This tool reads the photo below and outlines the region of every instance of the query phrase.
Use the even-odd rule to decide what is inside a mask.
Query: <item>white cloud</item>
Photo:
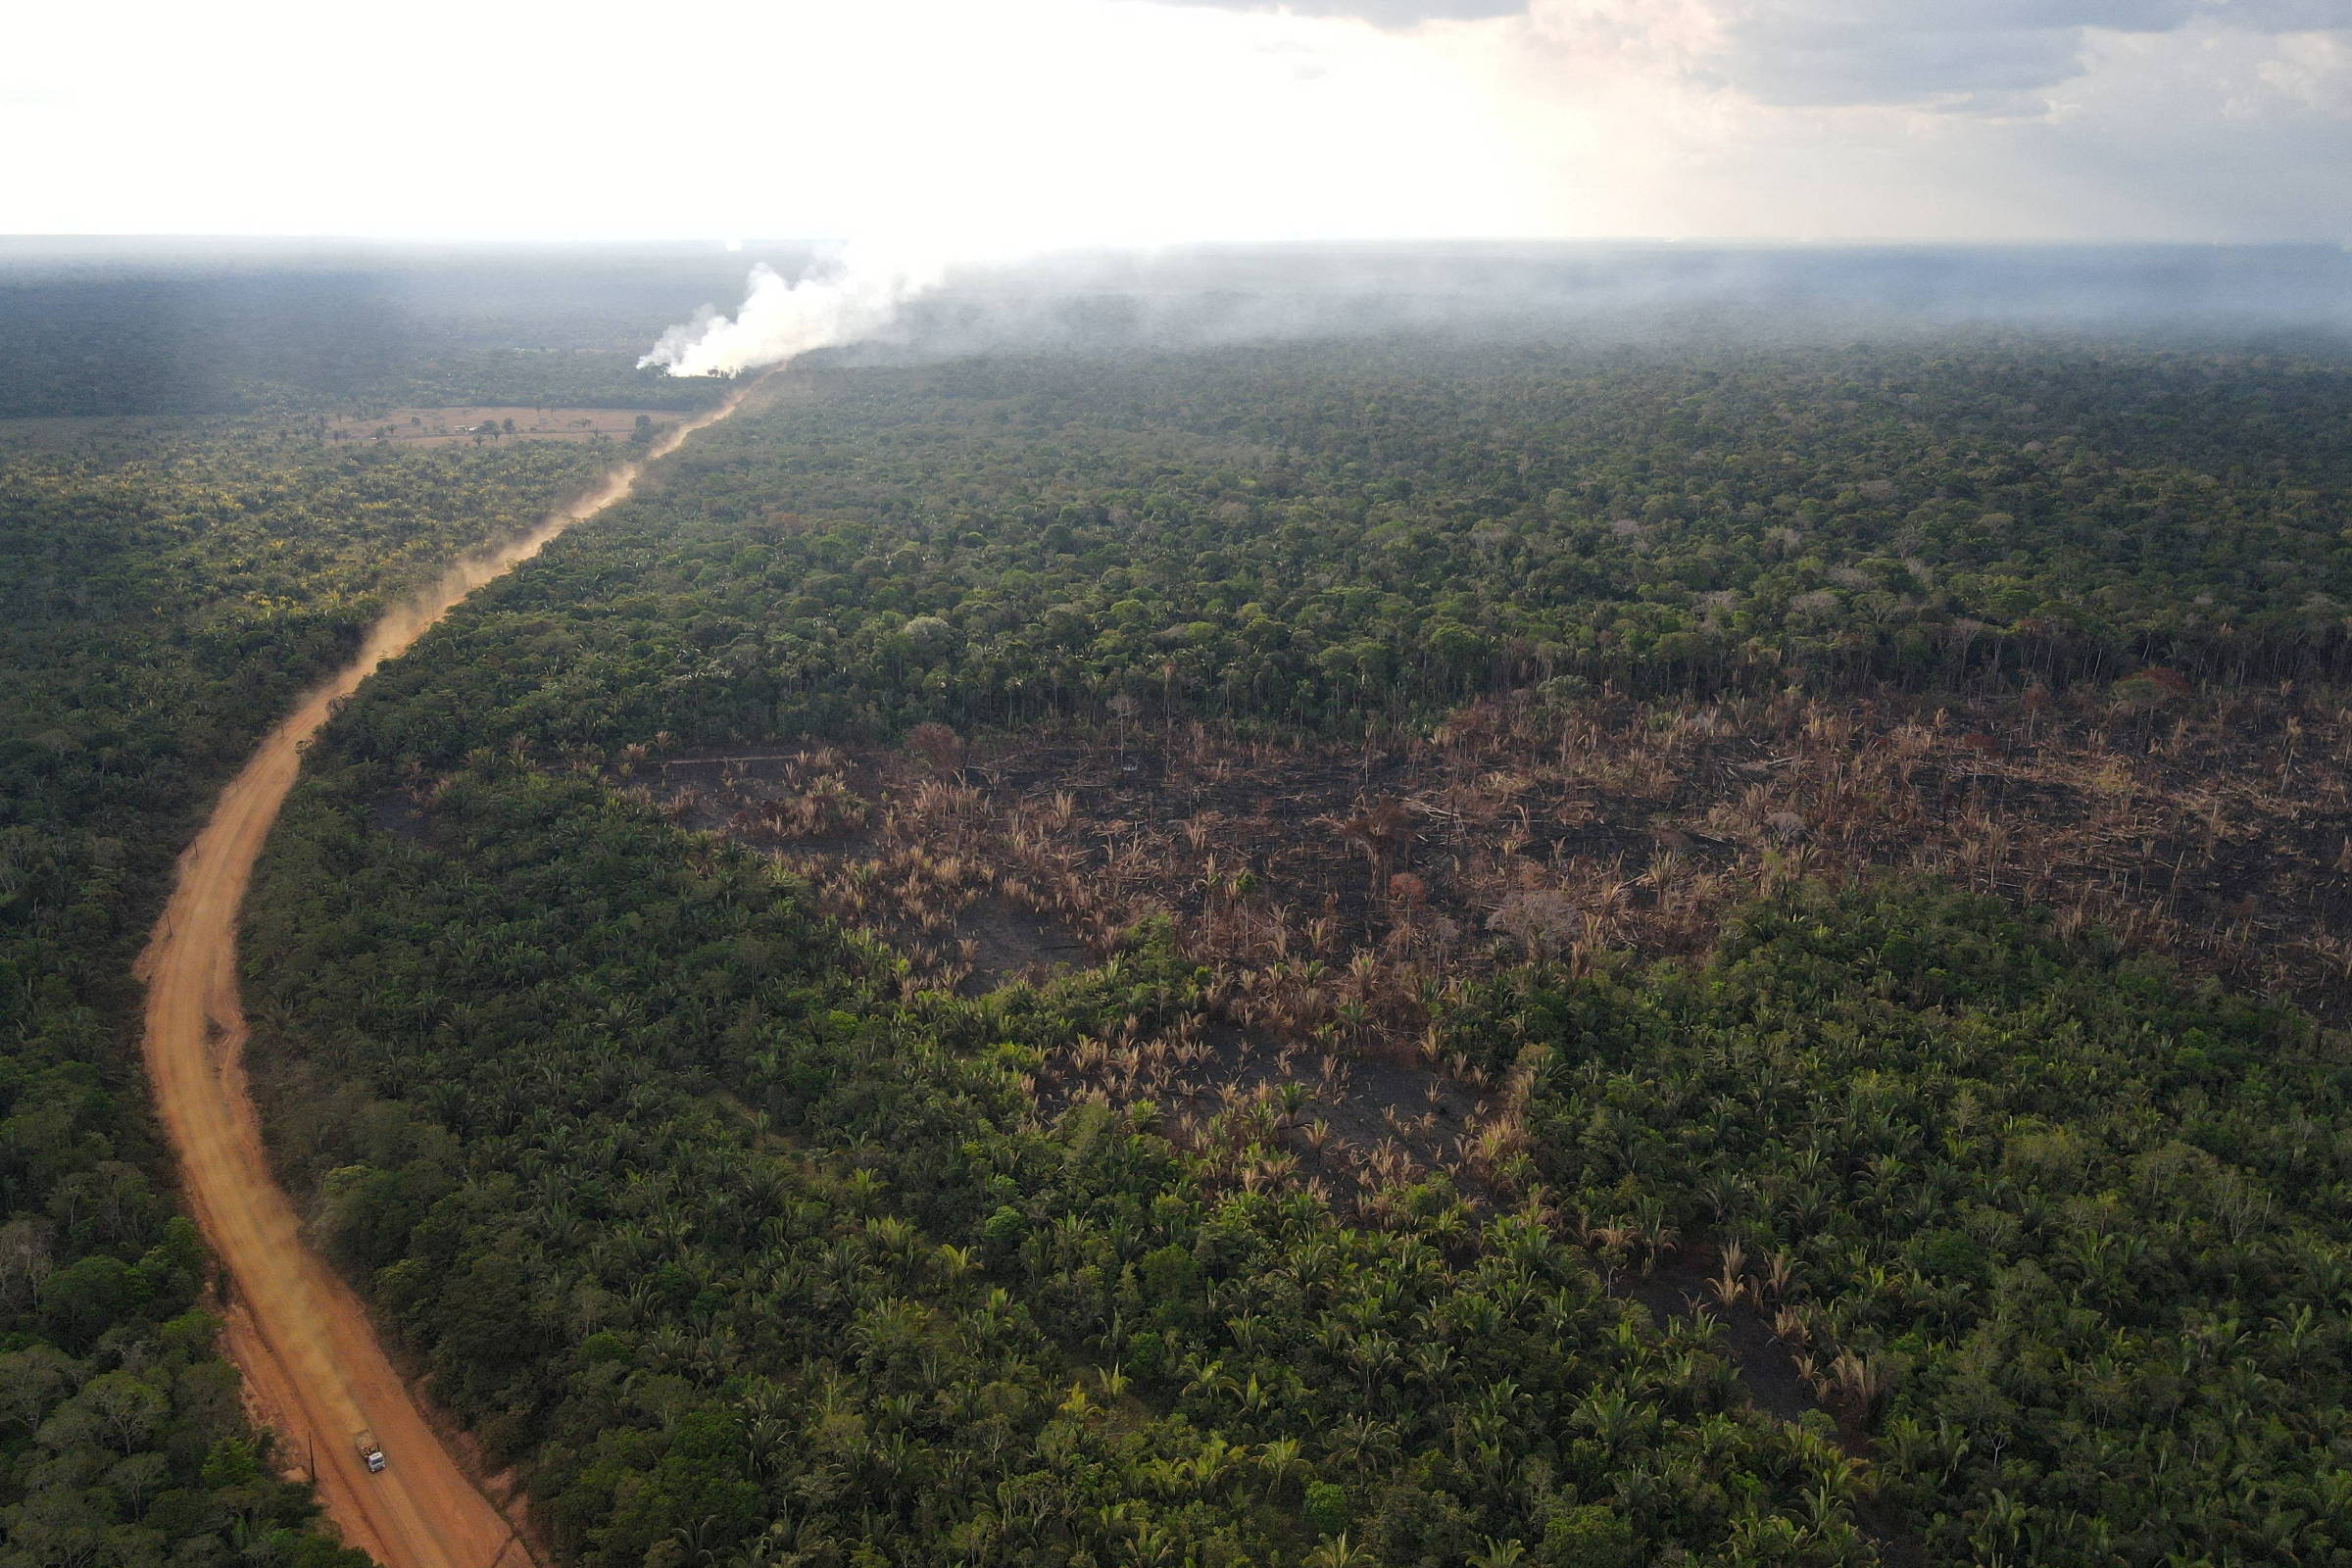
[[[2293,104],[2317,113],[2338,119],[2352,118],[2352,40],[2340,35],[2314,32],[2283,39],[2278,52],[2258,65],[2255,74],[2265,88]]]
[[[2307,16],[2274,5],[2234,25],[2235,7],[2197,4],[2178,26],[2159,27],[2179,6],[1952,7],[1971,27],[1998,38],[2018,16],[2048,14],[2068,21],[2064,56],[1987,55],[1999,71],[1958,72],[1965,55],[1881,54],[1869,68],[1880,79],[1872,92],[1769,93],[1740,77],[1766,8],[1749,0],[1537,0],[1527,24],[1496,24],[1477,40],[1488,73],[1507,86],[1527,142],[1549,155],[1550,225],[1568,233],[1883,240],[2344,240],[2352,227],[2352,146],[2341,119],[2346,34],[2274,30]],[[1788,20],[1799,11],[1819,22],[1824,7],[1772,6],[1782,40],[1803,35]],[[1866,68],[1845,66],[1849,85]]]
[[[2352,0],[1946,0],[1929,7],[1914,0],[1728,0],[1722,9],[1721,51],[1711,64],[1718,80],[1765,101],[1792,105],[1886,104],[1942,101],[1946,107],[2015,110],[2021,94],[2056,86],[2083,74],[2101,34],[2159,34],[2218,27],[2250,34],[2352,24]]]

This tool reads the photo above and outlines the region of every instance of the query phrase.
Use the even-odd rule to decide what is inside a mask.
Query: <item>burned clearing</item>
[[[1788,879],[1920,870],[2048,910],[2068,932],[2100,925],[2198,970],[2327,1004],[2352,975],[2352,941],[2333,934],[2352,911],[2352,718],[2329,698],[2284,692],[2144,704],[2040,693],[1970,707],[1778,699],[1711,704],[1471,705],[1429,733],[1361,744],[1284,745],[1230,737],[1197,724],[1123,740],[1110,733],[996,742],[920,734],[907,749],[831,745],[747,756],[660,757],[632,747],[616,773],[681,822],[769,850],[849,922],[903,936],[922,976],[1001,981],[1061,955],[1106,955],[1139,919],[1171,916],[1184,952],[1229,975],[1240,1025],[1282,1036],[1396,1046],[1415,981],[1451,979],[1534,956],[1581,970],[1619,952],[1649,957],[1704,951],[1726,907]],[[1283,984],[1312,965],[1317,998]]]
[[[1236,737],[1199,724],[966,740],[928,724],[899,747],[840,744],[702,756],[628,747],[608,776],[686,826],[754,845],[807,883],[827,914],[889,940],[907,958],[903,993],[1035,984],[1106,960],[1141,922],[1165,918],[1177,951],[1205,971],[1204,1007],[1160,1030],[1137,1024],[1079,1041],[1048,1061],[1035,1088],[1043,1111],[1083,1100],[1155,1102],[1188,1144],[1282,1149],[1280,1168],[1233,1171],[1250,1187],[1292,1174],[1369,1199],[1417,1172],[1445,1166],[1467,1195],[1520,1190],[1525,1140],[1507,1042],[1466,1040],[1433,1022],[1465,987],[1534,958],[1572,973],[1709,949],[1727,912],[1784,884],[1916,870],[2047,910],[2063,932],[2103,928],[2200,971],[2338,1006],[2352,966],[2352,942],[2335,935],[2352,905],[2352,805],[2345,792],[2346,716],[2328,701],[2288,691],[2209,699],[2141,680],[2124,697],[2029,695],[1962,708],[1774,698],[1741,703],[1471,704],[1426,733],[1365,743],[1290,745]]]

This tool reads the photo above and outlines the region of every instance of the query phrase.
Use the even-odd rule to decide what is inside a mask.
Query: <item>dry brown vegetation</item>
[[[595,408],[536,408],[513,406],[468,406],[445,408],[397,408],[379,413],[339,415],[327,419],[325,432],[330,439],[374,441],[428,446],[471,442],[484,424],[503,429],[507,419],[514,422],[513,438],[583,441],[600,437],[622,441],[632,432],[641,415],[660,427],[675,423],[680,416],[673,411]]]
[[[1079,1042],[1046,1070],[1041,1101],[1155,1098],[1197,1147],[1276,1148],[1307,1178],[1374,1196],[1440,1162],[1470,1188],[1514,1184],[1525,1138],[1513,1087],[1441,1054],[1429,1004],[1446,989],[1534,953],[1581,970],[1621,952],[1656,956],[1703,951],[1731,907],[1788,879],[1915,869],[2052,911],[2062,931],[2099,925],[2196,970],[2334,1007],[2352,981],[2352,938],[2340,935],[2352,890],[2351,717],[2329,698],[2284,691],[2206,699],[2162,679],[2127,683],[2133,699],[2027,697],[1941,708],[1782,697],[1707,704],[1473,705],[1427,734],[1369,744],[1289,746],[1238,739],[1197,724],[1168,732],[967,741],[926,725],[902,749],[822,746],[752,756],[678,758],[632,747],[619,771],[681,821],[761,847],[808,882],[829,913],[891,937],[913,960],[906,986],[979,989],[1107,956],[1139,919],[1168,915],[1178,949],[1212,972],[1207,1014]],[[1236,1167],[1242,1187],[1284,1174]]]

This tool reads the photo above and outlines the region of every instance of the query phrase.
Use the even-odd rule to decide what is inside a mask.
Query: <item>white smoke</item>
[[[946,275],[946,264],[906,250],[845,246],[798,280],[789,280],[762,262],[753,268],[746,299],[733,318],[706,306],[686,322],[670,327],[639,362],[640,368],[662,366],[675,375],[726,374],[782,363],[815,349],[853,342],[886,328],[907,302],[938,285]]]
[[[686,374],[725,373],[775,364],[816,348],[857,345],[857,364],[906,364],[1002,352],[1163,350],[1296,339],[1446,335],[1481,340],[1567,335],[1590,342],[1685,334],[1861,332],[1979,324],[2132,330],[2162,323],[2188,333],[2294,326],[2352,331],[2352,250],[2335,247],[1711,247],[1676,244],[1464,243],[1458,245],[1208,247],[1040,254],[961,246],[953,262],[913,262],[921,248],[864,247],[793,284],[762,265],[734,319],[707,308],[669,331],[640,363]]]

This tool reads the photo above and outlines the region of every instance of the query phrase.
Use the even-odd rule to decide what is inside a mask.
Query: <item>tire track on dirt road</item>
[[[185,1200],[229,1281],[226,1343],[254,1403],[314,1469],[321,1503],[348,1543],[390,1568],[488,1568],[531,1560],[514,1524],[489,1497],[473,1465],[446,1446],[386,1355],[357,1296],[302,1236],[294,1206],[270,1170],[244,1066],[245,1028],[237,986],[237,916],[254,865],[299,769],[302,750],[345,698],[470,593],[534,556],[560,533],[631,494],[646,469],[696,431],[734,413],[751,387],[715,409],[679,424],[641,459],[616,467],[598,488],[516,540],[460,561],[435,585],[384,614],[354,661],[300,702],[224,790],[200,834],[180,858],[174,890],[137,967],[147,986],[144,1054],[158,1116],[175,1152]],[[389,1459],[386,1470],[370,1474],[353,1443],[362,1429],[371,1430]]]

